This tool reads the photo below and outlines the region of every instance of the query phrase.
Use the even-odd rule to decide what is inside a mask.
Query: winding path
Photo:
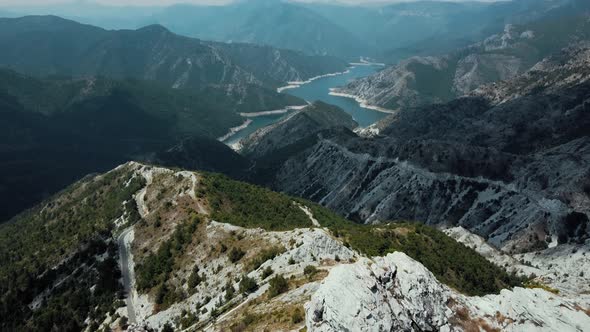
[[[118,238],[118,243],[121,265],[121,269],[123,281],[124,288],[126,293],[126,300],[125,300],[128,312],[128,320],[129,324],[136,324],[137,322],[133,300],[133,298],[132,291],[133,293],[131,277],[129,269],[129,254],[128,249],[125,243],[125,239],[134,228],[130,227],[123,231]]]

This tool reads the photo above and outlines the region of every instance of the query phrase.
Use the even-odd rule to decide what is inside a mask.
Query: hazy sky
[[[88,2],[95,2],[103,4],[116,5],[160,5],[162,6],[177,3],[212,4],[224,4],[233,1],[231,0],[96,0],[94,1],[85,1]],[[66,0],[0,0],[0,6],[11,6],[34,5],[45,5],[57,3],[71,3],[76,1]],[[391,3],[409,1],[415,1],[413,0],[340,0],[336,1],[332,0],[331,1],[323,0],[296,0],[294,1],[311,2],[338,2],[352,4],[384,3]],[[495,0],[471,0],[474,1],[484,1],[489,2]],[[466,1],[464,0],[449,0],[452,1]]]

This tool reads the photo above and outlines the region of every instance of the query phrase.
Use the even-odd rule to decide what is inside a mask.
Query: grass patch
[[[533,280],[530,280],[523,283],[523,285],[524,287],[532,289],[535,288],[539,288],[552,293],[555,294],[559,294],[559,290],[556,289],[537,281]]]

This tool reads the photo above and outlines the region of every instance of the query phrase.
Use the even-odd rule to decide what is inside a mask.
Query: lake
[[[360,65],[350,68],[349,72],[341,75],[323,77],[306,84],[300,86],[296,88],[284,90],[283,93],[287,93],[301,98],[309,102],[319,100],[329,104],[338,106],[351,115],[356,122],[362,127],[366,127],[372,125],[389,114],[360,107],[359,103],[353,99],[330,95],[330,89],[345,85],[352,80],[368,76],[383,68],[379,66]],[[281,119],[286,114],[269,115],[251,118],[252,122],[248,127],[238,132],[223,142],[230,146],[236,143],[243,138],[248,136],[260,128],[267,126]]]

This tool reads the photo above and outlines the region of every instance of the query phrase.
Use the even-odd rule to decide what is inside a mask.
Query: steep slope
[[[514,95],[501,104],[494,104],[482,97],[463,98],[444,104],[405,109],[383,121],[375,129],[381,136],[370,138],[338,133],[315,135],[315,142],[281,160],[281,166],[273,168],[274,176],[267,176],[264,182],[278,190],[309,198],[359,222],[372,223],[394,219],[409,219],[437,225],[460,225],[482,236],[492,244],[507,251],[524,251],[547,246],[551,237],[560,238],[559,242],[584,242],[589,236],[587,225],[590,199],[588,195],[589,172],[588,101],[587,51],[571,48],[563,52],[560,59],[542,61],[557,64],[538,72],[538,77],[546,77],[540,83],[548,86],[523,91],[523,96]],[[504,86],[518,86],[532,74],[526,74],[509,83],[498,85],[501,92]],[[264,158],[273,159],[271,153]]]
[[[228,86],[230,90],[244,93],[248,86],[273,89],[292,79],[304,79],[331,72],[336,68],[343,69],[346,63],[332,59],[328,61],[320,57],[307,57],[300,53],[246,45],[228,45],[202,41],[177,35],[158,25],[152,25],[136,30],[105,30],[52,16],[31,16],[15,19],[0,19],[0,46],[7,51],[0,56],[0,64],[25,73],[42,76],[51,75],[92,76],[103,75],[115,78],[134,78],[155,80],[174,88],[202,88],[210,86]],[[274,56],[274,66],[263,67],[261,61],[270,56]],[[274,94],[266,90],[267,95]]]
[[[304,141],[321,131],[336,128],[343,128],[352,130],[358,126],[351,116],[338,107],[330,105],[318,101],[300,110],[295,112],[285,119],[270,126],[260,129],[245,139],[241,143],[241,152],[245,155],[251,158],[256,159],[272,153],[278,150],[284,149],[298,142]]]
[[[368,329],[381,327],[445,326],[454,331],[466,330],[475,323],[514,329],[540,323],[548,330],[556,327],[573,328],[587,324],[590,319],[586,311],[589,304],[583,297],[553,294],[541,289],[500,290],[519,284],[522,279],[511,276],[472,250],[435,229],[415,224],[368,226],[352,224],[315,204],[212,174],[173,170],[129,162],[105,174],[87,178],[0,227],[1,328],[35,330],[49,327],[62,330],[164,328],[219,331],[231,329],[262,330],[295,330],[307,325],[310,331],[337,331],[342,327]],[[530,308],[543,299],[543,316]],[[500,303],[519,303],[508,309]],[[353,320],[349,313],[359,316]],[[497,317],[497,310],[505,317]]]
[[[369,77],[355,81],[342,88],[336,89],[336,93],[354,96],[368,104],[395,110],[407,107],[413,107],[437,103],[447,102],[457,97],[467,94],[483,84],[511,79],[528,70],[539,61],[573,43],[590,38],[590,24],[586,15],[579,16],[552,18],[520,25],[506,25],[504,31],[466,48],[456,50],[445,56],[429,57],[412,57]]]
[[[0,197],[4,203],[0,209],[0,220],[5,221],[10,217],[87,174],[107,170],[130,159],[150,160],[153,154],[170,149],[184,139],[192,137],[192,152],[198,149],[209,150],[208,159],[197,163],[186,163],[166,153],[157,159],[169,165],[183,166],[208,170],[225,171],[235,175],[247,164],[227,147],[213,139],[224,134],[229,128],[240,124],[242,120],[234,111],[236,106],[212,94],[166,88],[154,82],[130,80],[122,81],[100,78],[93,78],[73,80],[40,80],[10,71],[0,70]],[[226,160],[235,160],[233,164],[225,165]]]

